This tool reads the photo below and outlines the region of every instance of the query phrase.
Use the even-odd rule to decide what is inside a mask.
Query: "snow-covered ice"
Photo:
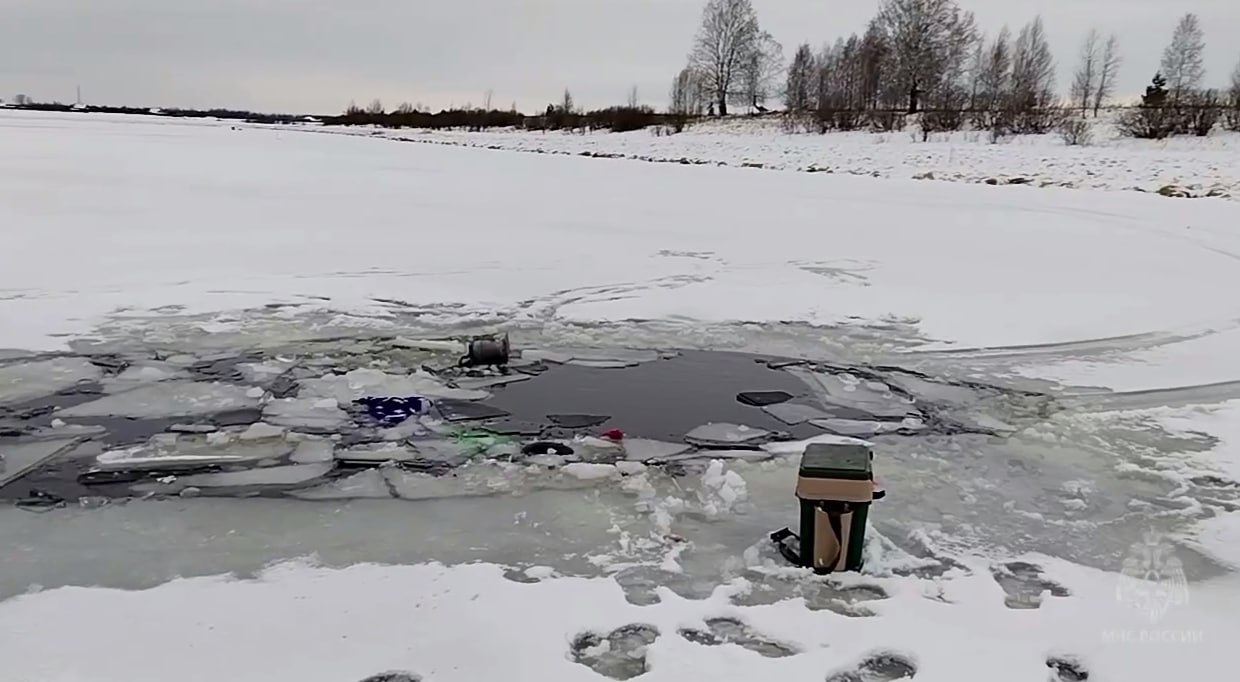
[[[0,111],[0,224],[13,225],[0,252],[0,345],[24,351],[0,354],[0,406],[21,405],[81,386],[104,389],[55,411],[41,441],[0,442],[6,474],[78,443],[73,418],[170,419],[261,408],[263,425],[157,435],[141,446],[73,452],[104,470],[150,468],[166,474],[167,486],[206,497],[102,505],[79,499],[42,514],[0,507],[0,594],[0,615],[0,666],[8,677],[43,681],[268,680],[355,682],[387,670],[407,670],[429,681],[590,679],[614,664],[661,679],[870,679],[876,669],[915,671],[917,680],[1057,679],[1208,679],[1231,667],[1240,595],[1236,567],[1240,365],[1230,293],[1240,288],[1240,204],[1226,199],[1179,200],[1119,190],[1171,182],[1235,190],[1240,160],[1234,136],[1151,145],[1113,141],[1077,151],[1040,139],[990,145],[956,136],[914,144],[905,134],[810,136],[703,129],[675,137],[399,131],[434,141],[803,169],[830,166],[835,173],[802,173],[524,154],[217,123]],[[444,439],[432,422],[376,435],[385,444],[343,445],[286,431],[331,432],[349,417],[341,407],[370,394],[475,399],[499,388],[482,379],[454,389],[409,359],[369,358],[363,337],[347,370],[302,382],[295,398],[269,399],[297,362],[240,363],[235,381],[185,381],[210,351],[370,333],[409,339],[405,353],[460,345],[416,336],[504,325],[555,343],[540,359],[607,369],[656,361],[659,353],[630,347],[727,348],[910,367],[931,375],[1039,386],[1056,399],[1037,419],[987,422],[1000,435],[901,439],[887,427],[915,430],[944,415],[910,415],[901,393],[928,395],[978,420],[978,390],[902,372],[885,383],[839,373],[808,390],[819,403],[887,415],[891,423],[796,414],[840,434],[771,444],[763,431],[713,423],[696,436],[722,449],[676,478],[642,462],[682,457],[675,443],[581,444],[583,462],[556,455],[472,462],[475,447]],[[813,442],[864,443],[870,437],[888,496],[874,507],[865,573],[814,579],[777,561],[765,534],[796,519],[794,457]],[[446,477],[385,466],[318,483],[339,457],[397,458],[472,460]],[[113,375],[79,357],[29,359],[24,350],[106,349],[157,348],[160,358]],[[959,184],[909,179],[930,172],[939,180],[1018,176],[1090,189]],[[300,487],[286,500],[210,498],[232,486]],[[1032,544],[1093,563],[1091,568],[1019,549]]]

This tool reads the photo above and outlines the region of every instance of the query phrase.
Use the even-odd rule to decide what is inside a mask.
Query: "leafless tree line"
[[[972,15],[953,0],[886,0],[862,33],[840,38],[816,51],[810,44],[799,45],[785,70],[780,45],[761,28],[750,0],[708,0],[687,63],[672,82],[670,112],[684,116],[727,115],[729,105],[761,113],[769,99],[781,94],[791,125],[821,130],[899,129],[910,114],[918,114],[923,133],[971,128],[990,131],[993,136],[1059,131],[1078,140],[1089,125],[1082,120],[1097,114],[1112,101],[1122,60],[1118,38],[1090,28],[1083,39],[1066,101],[1059,96],[1055,77],[1056,67],[1042,19],[1035,18],[1014,33],[1006,26],[990,38],[980,32]],[[1164,54],[1158,78],[1166,81],[1167,98],[1148,98],[1126,117],[1144,116],[1147,124],[1161,116],[1170,121],[1144,127],[1178,133],[1196,132],[1220,119],[1231,128],[1240,130],[1240,64],[1226,93],[1202,89],[1204,37],[1195,14],[1183,16]],[[1143,134],[1136,124],[1121,128],[1130,134]]]

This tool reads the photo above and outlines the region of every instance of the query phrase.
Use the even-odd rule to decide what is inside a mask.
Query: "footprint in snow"
[[[916,667],[908,657],[894,652],[882,652],[869,655],[854,668],[839,671],[829,674],[825,682],[893,682],[897,680],[912,679],[916,673]]]
[[[369,676],[359,682],[421,682],[422,679],[420,675],[405,671],[391,671]]]
[[[658,629],[648,624],[628,624],[605,634],[585,632],[576,636],[570,646],[570,656],[574,661],[590,668],[597,673],[616,680],[627,680],[641,675],[648,671],[646,659],[646,648],[655,642],[659,635]]]
[[[692,642],[707,646],[715,646],[725,644],[735,644],[769,658],[777,658],[795,655],[799,652],[796,647],[770,639],[758,633],[742,622],[731,618],[716,618],[704,621],[708,630],[685,628],[679,630],[679,635]]]
[[[992,567],[992,575],[1006,593],[1005,604],[1010,609],[1035,609],[1041,607],[1044,592],[1048,592],[1055,597],[1068,597],[1071,593],[1067,588],[1043,577],[1041,567],[1029,563],[1016,561]]]
[[[1053,657],[1048,659],[1046,663],[1050,671],[1048,682],[1086,682],[1089,678],[1089,673],[1080,661],[1072,657]]]

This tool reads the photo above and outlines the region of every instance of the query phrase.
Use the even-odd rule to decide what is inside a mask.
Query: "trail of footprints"
[[[662,635],[654,625],[635,623],[622,626],[607,633],[582,632],[570,644],[570,658],[602,676],[615,680],[630,680],[649,672],[645,651]],[[801,651],[794,645],[767,637],[740,620],[722,617],[705,620],[705,629],[683,628],[676,633],[679,637],[702,646],[737,645],[768,658],[781,658],[797,655]],[[1041,566],[1017,561],[992,566],[991,574],[1005,592],[1005,605],[1013,609],[1037,609],[1048,592],[1053,597],[1066,597],[1071,594],[1067,588],[1043,576]],[[829,672],[824,682],[894,682],[913,679],[918,671],[911,658],[897,652],[872,652],[853,666]],[[820,596],[820,608],[828,608],[844,615],[863,617],[870,614],[852,608],[858,602],[887,598],[887,594],[878,586],[837,586],[827,582],[792,586],[802,596]],[[1055,656],[1047,659],[1048,682],[1087,682],[1091,676],[1081,662],[1070,656]],[[737,605],[769,603],[791,596],[768,585],[766,591],[758,590],[736,600]],[[410,672],[392,671],[371,676],[358,682],[423,682],[421,676]],[[638,589],[629,601],[648,604],[658,602],[637,598],[643,593]]]

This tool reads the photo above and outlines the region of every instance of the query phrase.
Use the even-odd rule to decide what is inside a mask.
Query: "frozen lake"
[[[949,184],[508,153],[199,122],[1,112],[0,349],[0,667],[16,679],[118,681],[267,679],[274,666],[298,682],[354,682],[385,670],[413,670],[429,680],[622,678],[645,670],[644,680],[772,675],[934,680],[1156,679],[1229,667],[1235,628],[1240,461],[1238,315],[1226,302],[1238,282],[1240,204],[1219,200],[1178,201],[1132,193]],[[785,566],[765,537],[796,522],[795,463],[807,440],[866,439],[887,496],[873,507],[864,573],[815,578]],[[508,374],[454,370],[464,338],[508,331],[518,354]],[[358,399],[428,397],[401,422],[386,423]],[[488,656],[462,651],[456,641],[482,642]]]

